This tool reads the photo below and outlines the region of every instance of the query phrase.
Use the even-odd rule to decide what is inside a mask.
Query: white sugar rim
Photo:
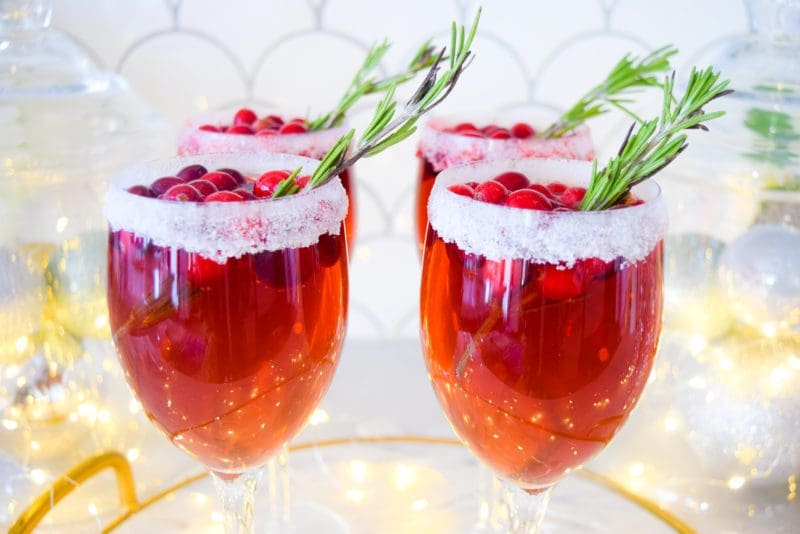
[[[634,194],[646,203],[621,209],[589,212],[549,212],[506,207],[478,201],[449,192],[448,185],[470,181],[483,182],[509,170],[524,173],[534,183],[560,182],[569,185],[587,186],[592,167],[589,162],[534,158],[485,162],[445,170],[438,176],[429,200],[428,211],[430,223],[444,241],[455,243],[460,249],[495,260],[512,258],[570,266],[578,259],[597,258],[607,262],[621,257],[631,263],[645,258],[664,237],[667,230],[667,209],[658,185],[650,179],[632,189]]]
[[[311,132],[268,136],[242,135],[200,130],[200,126],[207,124],[218,126],[225,123],[231,123],[235,110],[212,113],[194,117],[186,121],[179,134],[178,154],[194,154],[256,152],[264,152],[294,154],[320,160],[325,154],[350,128],[346,125]],[[275,114],[285,117],[303,116],[303,114],[292,114],[289,110],[277,109],[258,110],[262,115]]]
[[[348,208],[348,200],[340,180],[332,180],[323,186],[279,199],[204,203],[167,201],[133,195],[125,189],[136,184],[147,185],[161,176],[173,175],[189,164],[200,164],[211,170],[221,168],[234,168],[249,176],[257,176],[269,170],[303,168],[303,174],[309,174],[320,164],[316,160],[285,154],[214,154],[208,155],[174,157],[128,168],[119,173],[112,181],[105,199],[104,212],[113,231],[126,230],[151,239],[156,245],[180,248],[220,262],[251,253],[309,246],[317,242],[322,234],[338,235]]]
[[[513,123],[527,121],[537,132],[545,128],[549,122],[542,124],[529,119],[530,112],[506,112],[489,115],[458,115],[434,117],[427,122],[421,130],[419,149],[422,156],[429,162],[437,172],[450,167],[488,160],[515,159],[537,157],[550,157],[566,159],[589,160],[593,159],[595,151],[589,128],[583,124],[569,134],[555,139],[545,139],[534,137],[526,139],[489,139],[464,136],[457,133],[441,131],[444,127],[452,127],[464,122],[474,122],[477,126],[488,124],[500,124],[510,128]]]

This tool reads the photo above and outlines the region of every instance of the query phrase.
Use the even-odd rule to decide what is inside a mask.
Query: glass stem
[[[217,494],[223,505],[225,530],[226,534],[253,534],[254,498],[257,485],[262,473],[262,469],[254,469],[238,475],[230,475],[212,472],[211,475]]]
[[[288,449],[285,445],[280,451],[271,458],[264,468],[267,474],[267,485],[270,515],[270,525],[267,531],[272,534],[283,534],[294,531],[291,515],[291,492],[288,461]]]
[[[552,489],[552,486],[535,490],[524,490],[510,483],[503,481],[504,494],[509,516],[509,532],[513,534],[539,534]]]

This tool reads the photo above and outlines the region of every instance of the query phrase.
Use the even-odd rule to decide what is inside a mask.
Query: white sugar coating
[[[159,177],[176,174],[181,168],[191,164],[200,164],[209,169],[232,168],[250,176],[257,176],[269,170],[303,168],[303,174],[310,174],[318,165],[318,161],[286,154],[214,154],[208,155],[175,157],[128,168],[114,178],[105,199],[104,211],[112,231],[126,230],[151,239],[157,245],[179,248],[222,262],[229,258],[251,253],[309,246],[317,242],[322,234],[338,235],[348,208],[348,200],[340,180],[332,180],[323,186],[276,200],[255,200],[236,202],[176,202],[143,197],[126,192],[126,188],[136,184],[148,185]]]
[[[198,129],[201,125],[210,124],[216,126],[232,123],[235,110],[198,116],[188,120],[179,133],[178,146],[178,153],[183,155],[194,154],[255,152],[264,152],[294,154],[320,160],[325,154],[349,129],[347,125],[313,132],[265,136],[230,134],[219,132],[210,132]],[[287,119],[304,115],[290,113],[283,110],[267,110],[260,115],[275,114]]]
[[[588,127],[580,126],[568,135],[554,139],[545,139],[534,137],[526,139],[491,139],[472,137],[441,131],[445,128],[452,127],[464,122],[471,122],[478,127],[494,124],[510,129],[516,122],[527,122],[537,131],[544,129],[551,121],[535,122],[527,119],[529,114],[520,112],[516,113],[507,112],[479,117],[459,116],[433,117],[421,130],[419,148],[421,154],[433,167],[438,172],[449,167],[487,160],[514,159],[537,157],[547,157],[583,160],[591,160],[594,156],[594,147]]]
[[[445,170],[438,177],[429,200],[428,211],[430,223],[444,241],[454,243],[462,250],[495,260],[512,258],[570,266],[578,259],[593,258],[609,261],[621,257],[631,263],[645,258],[664,237],[667,229],[667,210],[658,185],[651,180],[636,186],[632,192],[646,203],[640,205],[619,209],[588,212],[551,212],[513,208],[481,202],[450,192],[447,186],[470,181],[484,182],[506,171],[516,171],[524,174],[534,183],[560,182],[569,185],[587,186],[593,166],[588,162],[535,158],[530,159],[484,162]]]

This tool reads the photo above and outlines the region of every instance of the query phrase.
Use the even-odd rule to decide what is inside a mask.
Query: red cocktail
[[[533,158],[553,158],[591,160],[594,156],[594,148],[588,127],[582,126],[564,137],[547,140],[536,136],[540,128],[511,115],[500,117],[486,117],[473,120],[466,117],[439,117],[431,119],[421,130],[420,144],[418,149],[419,167],[416,201],[416,230],[419,247],[422,252],[428,222],[427,207],[429,197],[437,176],[441,171],[450,167],[486,160]]]
[[[642,184],[619,209],[595,212],[576,211],[591,172],[590,163],[531,159],[482,163],[446,171],[439,178],[430,200],[430,229],[425,247],[421,292],[421,320],[424,351],[434,389],[454,430],[481,461],[514,486],[536,494],[550,487],[570,470],[583,464],[608,444],[636,403],[650,374],[661,325],[662,291],[662,241],[666,228],[666,211],[655,184]]]
[[[331,383],[341,349],[347,311],[348,267],[343,219],[347,209],[347,195],[337,179],[317,189],[274,200],[248,197],[250,180],[265,172],[302,167],[310,173],[318,162],[290,155],[223,154],[185,158],[175,158],[123,172],[107,194],[106,211],[110,224],[108,301],[113,335],[128,382],[151,420],[177,446],[198,459],[222,480],[237,479],[260,466],[299,432]],[[166,174],[190,175],[200,164],[206,168],[228,168],[229,172],[210,172],[182,184],[180,176],[152,180]],[[205,193],[203,181],[215,183],[220,190]],[[248,518],[237,517],[235,521],[244,524]]]
[[[276,112],[259,117],[241,112],[250,110],[240,110],[236,114],[229,112],[222,112],[196,117],[187,121],[180,133],[178,144],[178,155],[189,155],[223,153],[283,153],[297,155],[320,160],[337,140],[348,131],[349,127],[343,126],[316,131],[308,131],[308,121],[300,117],[293,118],[287,113]],[[349,210],[345,219],[348,248],[351,252],[356,230],[356,209],[355,186],[351,170],[347,169],[339,176],[349,199]]]

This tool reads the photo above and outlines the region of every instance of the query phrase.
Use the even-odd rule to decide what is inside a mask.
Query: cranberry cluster
[[[203,165],[195,164],[184,167],[173,176],[160,177],[148,185],[135,185],[127,189],[130,193],[141,196],[179,202],[218,202],[245,201],[271,197],[279,183],[292,175],[290,170],[274,170],[266,172],[254,180],[247,177],[237,170],[229,168],[224,168],[209,172]],[[295,184],[301,189],[306,186],[310,177],[304,174],[295,178]]]
[[[512,138],[521,139],[527,139],[535,135],[535,131],[529,124],[522,122],[514,124],[511,128],[506,128],[495,125],[488,125],[481,128],[476,127],[473,123],[465,122],[452,127],[442,129],[442,131],[449,133],[453,133],[464,136],[491,139],[508,139]]]
[[[573,186],[567,186],[559,182],[553,182],[545,185],[537,183],[531,184],[526,176],[518,172],[511,171],[503,173],[482,183],[472,182],[451,185],[448,189],[453,193],[484,202],[517,208],[544,211],[577,211],[580,204],[586,192],[586,188]],[[643,201],[629,194],[619,207],[623,207],[642,204]]]
[[[247,108],[241,108],[236,112],[230,125],[218,125],[206,124],[199,126],[200,130],[211,132],[245,135],[268,136],[284,134],[308,133],[308,121],[303,118],[293,118],[287,121],[277,115],[269,115],[259,118],[255,112]]]

